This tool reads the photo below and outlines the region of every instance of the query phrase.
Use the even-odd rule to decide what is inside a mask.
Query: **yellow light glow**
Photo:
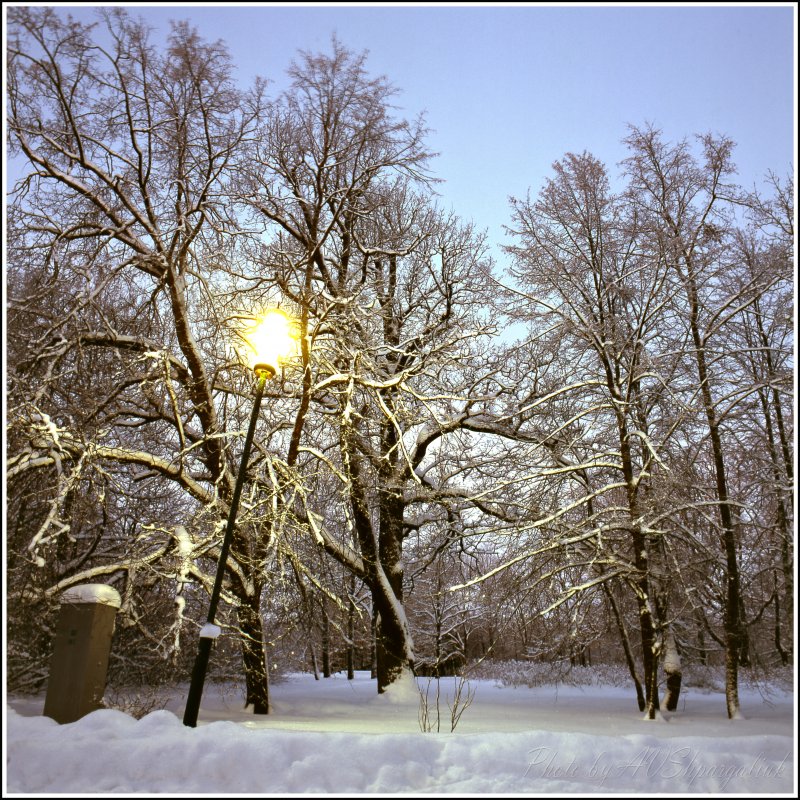
[[[297,341],[290,318],[283,312],[276,308],[267,312],[256,325],[244,335],[248,346],[247,359],[250,367],[256,370],[260,367],[265,367],[277,373],[280,362],[296,352]]]

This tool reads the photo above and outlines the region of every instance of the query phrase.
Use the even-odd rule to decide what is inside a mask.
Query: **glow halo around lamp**
[[[257,374],[262,371],[268,372],[270,377],[276,374],[280,363],[296,351],[297,343],[297,338],[293,330],[293,322],[287,314],[278,309],[271,309],[264,314],[253,327],[248,330],[244,336],[247,346],[246,358],[249,366]]]

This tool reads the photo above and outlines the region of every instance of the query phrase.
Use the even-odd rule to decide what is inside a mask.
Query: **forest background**
[[[7,121],[11,190],[7,207],[6,588],[8,688],[37,691],[44,684],[59,596],[79,583],[110,583],[123,597],[112,654],[111,681],[121,685],[185,680],[207,603],[252,402],[254,379],[237,354],[237,341],[263,308],[279,305],[295,319],[299,349],[267,387],[229,563],[213,670],[246,676],[248,705],[267,713],[270,670],[374,668],[379,693],[413,672],[439,675],[508,660],[584,665],[613,660],[625,665],[641,710],[676,707],[685,662],[724,667],[728,715],[738,715],[738,670],[790,665],[793,657],[794,167],[781,162],[748,185],[738,180],[735,144],[726,134],[686,131],[670,137],[653,123],[633,120],[622,137],[617,172],[579,145],[546,155],[551,168],[532,191],[502,186],[506,242],[498,248],[477,212],[470,221],[444,206],[426,117],[403,112],[391,77],[371,71],[371,58],[335,37],[294,57],[280,90],[257,80],[240,85],[227,46],[178,21],[163,43],[122,6],[99,11],[97,29],[71,20],[58,7],[7,7]]]

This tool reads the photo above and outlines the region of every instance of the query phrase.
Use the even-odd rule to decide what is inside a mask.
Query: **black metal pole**
[[[238,507],[253,438],[266,380],[274,374],[273,368],[257,364],[258,383],[253,408],[241,458],[239,470],[232,498],[225,532],[218,561],[214,585],[211,595],[207,623],[214,624],[233,531],[235,527]],[[183,721],[185,726],[196,727],[199,710],[209,658],[213,643],[215,637],[206,629],[206,635],[201,631],[197,655],[192,673],[190,687]]]

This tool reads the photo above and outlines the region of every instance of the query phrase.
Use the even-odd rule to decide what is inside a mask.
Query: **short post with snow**
[[[261,322],[247,337],[249,364],[258,378],[257,387],[248,429],[246,435],[237,478],[230,505],[226,528],[221,546],[206,624],[201,628],[198,650],[192,674],[183,721],[185,726],[196,727],[199,710],[210,654],[214,641],[221,632],[215,618],[238,508],[257,420],[266,381],[277,374],[279,362],[294,350],[294,341],[289,318],[277,309],[266,314]]]
[[[104,707],[103,698],[116,614],[121,604],[120,595],[114,588],[103,584],[86,584],[69,589],[63,593],[53,652],[50,663],[49,678],[43,714],[62,724],[76,721],[91,712]]]

